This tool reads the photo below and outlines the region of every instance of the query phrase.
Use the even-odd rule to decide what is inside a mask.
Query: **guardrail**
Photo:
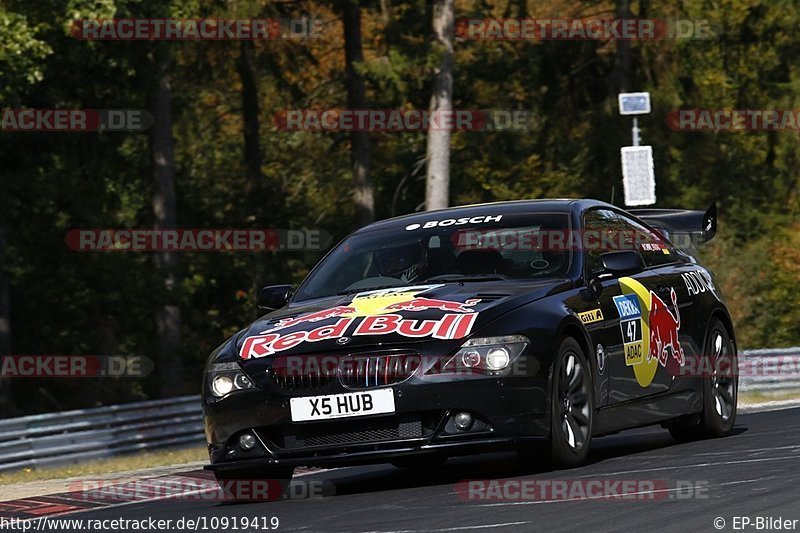
[[[792,347],[794,348],[747,350],[742,351],[740,355],[740,371],[739,390],[743,392],[760,392],[776,394],[800,388],[800,347]],[[743,356],[747,357],[746,361]]]
[[[0,420],[0,472],[29,468],[35,469],[72,464],[92,459],[101,459],[136,451],[204,444],[204,436],[200,400],[196,395],[168,399],[133,403]],[[800,347],[774,350],[745,350],[739,357],[757,358],[756,372],[741,372],[739,390],[745,392],[778,393],[800,388]]]
[[[204,430],[202,421],[200,399],[196,395],[175,398],[116,405],[0,420],[0,472],[29,468],[33,469],[67,465],[93,459],[101,459],[141,450],[148,450],[204,443]]]

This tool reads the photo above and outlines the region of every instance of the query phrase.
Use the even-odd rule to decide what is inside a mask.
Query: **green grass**
[[[145,452],[83,463],[69,466],[38,470],[26,469],[18,471],[0,474],[0,485],[83,476],[96,475],[145,469],[150,468],[177,465],[193,462],[209,460],[204,446],[181,449],[150,452]]]
[[[745,404],[764,403],[764,402],[785,400],[800,399],[800,390],[790,390],[771,393],[750,391],[740,393],[739,398],[739,404]]]

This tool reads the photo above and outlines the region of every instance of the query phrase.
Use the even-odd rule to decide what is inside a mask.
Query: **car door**
[[[641,245],[636,238],[642,232],[613,209],[595,208],[586,211],[583,216],[584,270],[585,279],[594,280],[592,288],[586,290],[593,298],[603,317],[598,323],[586,324],[597,353],[602,352],[605,362],[602,366],[598,365],[598,379],[607,384],[606,406],[639,398],[668,390],[671,381],[658,371],[658,362],[651,361],[649,347],[650,334],[649,325],[649,312],[651,308],[651,291],[658,291],[662,281],[657,269],[645,266],[642,271],[624,276],[617,276],[604,271],[601,258],[603,253],[614,251],[633,250],[640,254]]]
[[[672,378],[680,373],[681,367],[687,364],[687,358],[702,353],[702,345],[707,319],[701,312],[703,298],[717,298],[716,292],[711,275],[708,271],[682,254],[667,240],[641,223],[625,214],[618,215],[644,236],[638,239],[644,244],[640,252],[648,267],[659,273],[660,280],[652,298],[651,307],[664,310],[659,315],[651,317],[651,351],[659,356],[659,365],[667,371],[665,378]]]

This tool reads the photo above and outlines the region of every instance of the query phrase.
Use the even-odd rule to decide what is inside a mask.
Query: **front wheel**
[[[253,501],[273,501],[283,499],[293,476],[294,468],[290,467],[266,467],[266,468],[242,470],[220,470],[215,472],[216,479],[220,487],[221,495],[225,500],[238,502]]]
[[[703,377],[703,410],[701,414],[673,421],[668,427],[671,434],[678,442],[685,442],[705,438],[723,437],[731,433],[735,422],[738,397],[738,369],[735,348],[725,327],[717,320],[712,325],[708,338],[708,343],[704,356],[709,358],[709,371]]]
[[[551,426],[549,443],[550,457],[555,464],[562,467],[572,467],[581,464],[585,459],[591,442],[593,419],[593,389],[591,369],[581,347],[575,339],[567,338],[562,341],[553,369],[551,391]]]

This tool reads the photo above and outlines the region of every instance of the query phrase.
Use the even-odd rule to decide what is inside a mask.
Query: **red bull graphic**
[[[289,327],[306,322],[316,322],[332,318],[348,315],[354,315],[358,310],[354,307],[345,305],[310,313],[296,317],[281,319],[276,325],[274,329],[279,329]]]
[[[474,311],[470,307],[480,302],[480,299],[467,299],[464,303],[445,300],[435,299],[422,297],[418,297],[406,302],[401,302],[387,306],[386,309],[404,311],[423,311],[431,309],[461,313],[470,313]]]
[[[657,358],[661,366],[666,366],[670,352],[677,363],[682,366],[685,362],[684,352],[678,338],[678,332],[680,328],[680,315],[677,303],[677,296],[674,289],[670,289],[670,296],[675,312],[674,317],[668,307],[658,295],[650,291],[651,302],[650,319],[650,358]]]
[[[350,303],[279,320],[274,326],[260,334],[245,339],[239,354],[242,359],[266,357],[293,348],[301,343],[337,339],[347,335],[358,336],[383,335],[395,334],[411,338],[460,339],[468,336],[474,325],[478,315],[474,307],[481,299],[468,299],[464,302],[422,297],[418,294],[437,288],[442,285],[403,287],[364,292],[354,296]],[[424,319],[406,318],[400,313],[429,311],[430,310],[445,311],[438,319]],[[285,334],[280,330],[308,323],[310,328]],[[315,324],[333,319],[339,319],[332,323],[313,328]]]
[[[676,292],[670,288],[670,299],[675,311],[674,315],[665,302],[657,295],[632,278],[624,277],[619,279],[622,295],[613,298],[620,316],[620,325],[626,364],[632,368],[638,384],[642,387],[647,387],[651,384],[660,365],[672,373],[678,371],[673,367],[679,367],[685,363],[684,351],[679,340],[679,332],[681,324]],[[668,360],[671,353],[672,361]]]
[[[390,313],[401,310],[410,311],[423,311],[429,309],[440,309],[445,311],[462,312],[472,312],[465,306],[477,303],[477,299],[468,300],[469,304],[465,303],[424,298],[418,298],[418,295],[442,286],[442,284],[407,287],[401,287],[368,291],[356,294],[352,299],[350,303],[305,314],[295,317],[288,317],[280,320],[271,328],[263,333],[295,326],[299,324],[308,322],[312,323],[338,317],[360,317]],[[416,300],[418,304],[410,305]],[[406,309],[402,306],[409,307],[415,307]]]

